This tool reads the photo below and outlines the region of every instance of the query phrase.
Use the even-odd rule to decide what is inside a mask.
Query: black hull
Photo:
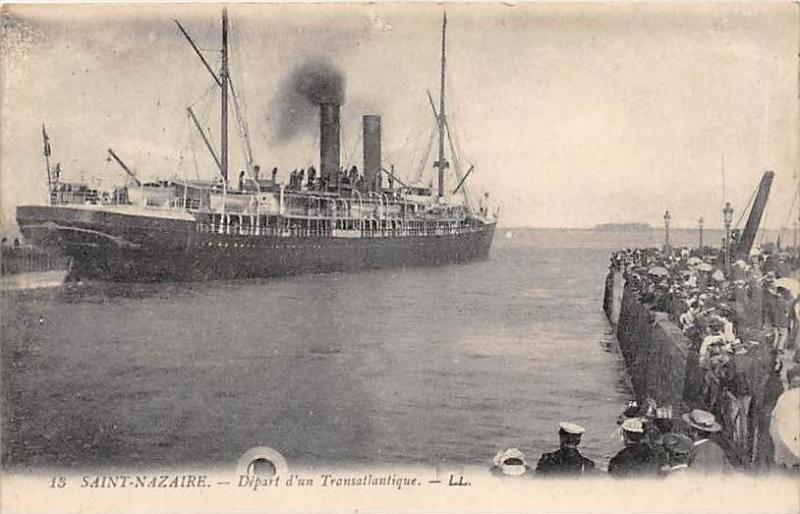
[[[56,248],[73,259],[70,279],[95,279],[125,282],[196,281],[282,276],[295,274],[361,270],[378,268],[445,265],[488,259],[495,226],[495,222],[480,222],[473,230],[457,234],[410,236],[342,238],[322,237],[288,237],[221,234],[197,231],[195,220],[133,215],[94,209],[42,206],[21,206],[17,212],[17,220],[26,239],[38,246]]]

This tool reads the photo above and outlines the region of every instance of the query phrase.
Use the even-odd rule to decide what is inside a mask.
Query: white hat
[[[641,418],[629,418],[624,421],[621,426],[624,431],[636,433],[644,433],[644,427]]]
[[[579,435],[585,432],[585,428],[577,424],[569,422],[560,422],[559,425],[560,430],[570,434]]]
[[[500,469],[504,475],[518,476],[524,474],[526,470],[525,454],[516,448],[510,448],[500,452],[494,457],[494,465]]]

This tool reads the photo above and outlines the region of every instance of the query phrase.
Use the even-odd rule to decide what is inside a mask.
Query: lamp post
[[[702,253],[703,245],[703,231],[704,221],[703,217],[700,217],[698,221],[699,231],[699,248]]]
[[[664,248],[665,252],[668,252],[670,248],[669,234],[669,230],[670,226],[671,216],[667,209],[663,217],[665,229],[665,244]]]
[[[730,271],[730,227],[732,220],[734,210],[731,206],[730,202],[726,202],[725,208],[723,209],[724,223],[726,232],[724,248],[725,264],[726,271]]]

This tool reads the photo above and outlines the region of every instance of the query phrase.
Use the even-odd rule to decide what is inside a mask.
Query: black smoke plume
[[[319,103],[335,103],[340,105],[344,102],[345,92],[345,76],[328,58],[317,58],[307,60],[295,68],[282,82],[273,104],[273,120],[275,137],[280,141],[286,141],[305,131],[318,130]]]

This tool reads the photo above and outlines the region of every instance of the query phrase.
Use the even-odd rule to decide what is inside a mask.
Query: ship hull
[[[69,280],[94,279],[127,282],[197,281],[281,276],[305,273],[319,273],[393,267],[430,266],[470,262],[488,258],[495,226],[495,222],[482,222],[473,230],[464,233],[419,236],[359,237],[355,238],[236,235],[197,231],[197,223],[186,214],[182,217],[145,216],[74,207],[44,206],[20,206],[17,212],[17,220],[26,239],[38,246],[56,248],[73,259]]]

